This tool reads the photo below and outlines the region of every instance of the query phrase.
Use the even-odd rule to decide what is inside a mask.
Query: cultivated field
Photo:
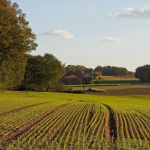
[[[133,76],[128,75],[126,76],[115,76],[117,77],[113,76],[100,76],[101,78],[101,80],[110,80],[112,81],[117,80],[115,81],[119,80],[118,81],[124,80],[123,81],[127,80],[125,81],[139,81],[139,79],[138,79]]]
[[[85,90],[86,92],[86,94],[103,95],[117,95],[115,96],[122,95],[150,95],[150,83],[142,83],[138,81],[140,80],[132,76],[120,76],[116,77],[112,76],[101,76],[101,79],[97,80],[93,80],[93,82],[98,82],[97,84],[93,84],[77,85],[72,85],[68,87],[71,87],[74,91],[77,90]],[[88,91],[89,88],[91,88],[91,91]]]
[[[102,149],[118,150],[123,149],[143,149],[147,150],[150,149],[150,95],[126,96],[107,96],[85,95],[55,93],[25,92],[8,91],[0,94],[0,149],[7,149],[12,150],[21,149],[57,149],[55,150],[64,149]]]

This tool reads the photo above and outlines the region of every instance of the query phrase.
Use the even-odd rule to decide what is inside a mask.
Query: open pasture
[[[69,94],[40,92],[25,92],[7,91],[4,93],[0,94],[0,149],[10,149],[8,150],[17,149],[45,149],[49,150],[54,149],[92,149],[119,149],[150,149],[150,95],[114,96],[105,96]]]

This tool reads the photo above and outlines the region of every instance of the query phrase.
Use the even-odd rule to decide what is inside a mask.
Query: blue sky
[[[103,1],[101,0],[78,0],[74,1],[66,0],[23,0],[12,0],[12,2],[17,2],[20,8],[27,15],[26,20],[29,21],[29,25],[37,36],[37,40],[38,46],[37,50],[32,52],[31,54],[36,55],[44,55],[44,53],[50,53],[57,57],[61,61],[67,65],[71,64],[74,65],[85,65],[83,66],[94,68],[98,65],[103,65],[101,66],[109,65],[113,66],[124,67],[131,71],[135,71],[138,66],[141,66],[146,64],[150,64],[150,1],[146,0],[123,0],[125,1],[115,0],[112,1],[108,0]]]

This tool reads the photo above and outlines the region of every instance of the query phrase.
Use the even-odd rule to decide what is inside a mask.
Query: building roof
[[[71,75],[66,77],[64,78],[77,78],[77,76],[73,75]]]
[[[94,74],[92,73],[88,73],[83,77],[94,77]]]

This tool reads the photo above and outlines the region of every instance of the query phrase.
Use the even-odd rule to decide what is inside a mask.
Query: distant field
[[[100,76],[101,78],[101,80],[120,80],[118,81],[125,80],[132,80],[139,81],[139,79],[138,79],[133,76],[115,76],[117,77],[113,76]]]
[[[135,84],[139,83],[139,79],[136,78],[132,76],[116,76],[118,77],[112,76],[101,76],[101,79],[95,80],[93,80],[93,82],[98,81],[98,84],[115,84],[113,85],[118,84],[127,84],[125,85],[130,84]]]
[[[90,88],[96,90],[100,90],[100,93],[96,93],[95,94],[106,95],[133,95],[133,94],[137,95],[150,94],[150,84],[146,83],[140,83],[138,79],[132,76],[122,76],[118,77],[110,76],[101,76],[101,79],[97,80],[93,80],[93,82],[98,81],[98,83],[97,84],[93,84],[77,85],[72,85],[68,87],[70,87],[74,90],[87,90]],[[94,94],[94,93],[86,91],[88,92],[88,94]],[[107,91],[107,93],[105,92],[101,92],[103,91]]]
[[[113,85],[118,84],[118,85],[121,84],[128,85],[132,84],[136,84],[140,82],[136,80],[119,80],[121,81],[117,80],[98,80],[98,84],[115,84]],[[93,79],[93,81],[94,81],[94,80]]]
[[[57,150],[62,149],[66,150],[71,149],[83,150],[92,149],[106,149],[110,150],[131,149],[143,149],[147,150],[150,149],[150,95],[112,96],[89,95],[83,94],[68,94],[58,93],[36,92],[24,92],[9,91],[0,94],[0,149],[4,150],[23,149],[45,149],[49,150],[53,149]]]

